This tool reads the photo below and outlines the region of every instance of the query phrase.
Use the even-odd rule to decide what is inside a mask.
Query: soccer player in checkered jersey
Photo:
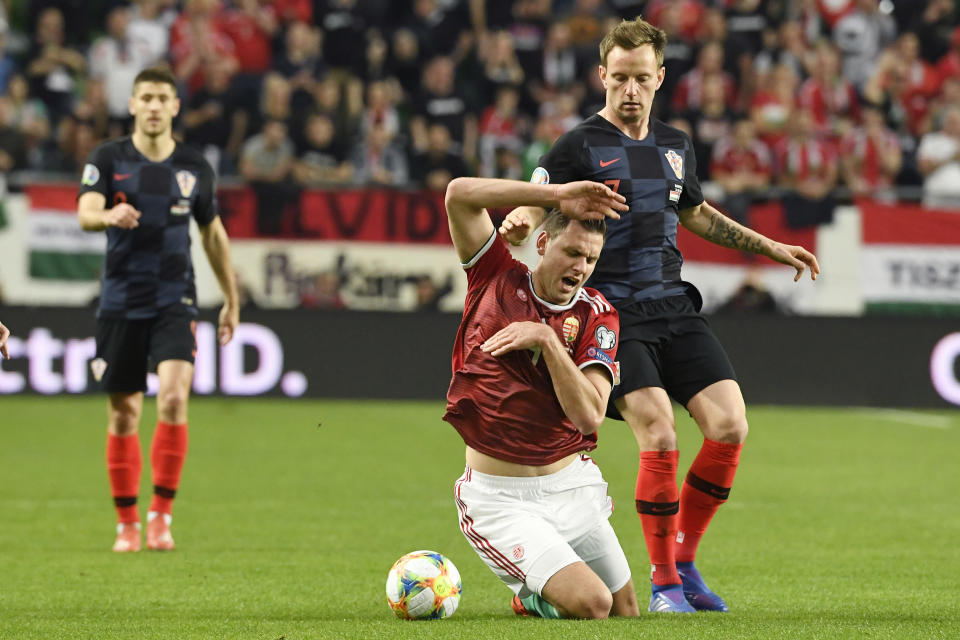
[[[587,179],[603,183],[625,196],[630,209],[618,220],[610,220],[606,247],[589,282],[619,310],[621,323],[620,351],[621,382],[613,391],[607,415],[626,420],[641,448],[635,500],[652,566],[652,593],[649,610],[662,612],[727,611],[727,604],[707,587],[694,565],[697,546],[717,508],[727,500],[748,428],[743,398],[730,362],[699,310],[702,299],[694,286],[681,280],[682,257],[676,243],[678,223],[705,239],[725,247],[762,254],[795,268],[797,281],[808,267],[814,280],[820,269],[814,255],[802,247],[780,244],[733,221],[704,201],[696,175],[696,160],[690,140],[684,133],[650,117],[651,102],[664,79],[663,54],[667,36],[660,30],[639,18],[616,25],[600,44],[599,76],[606,91],[605,108],[562,136],[542,158],[532,180],[544,183]],[[671,398],[687,408],[703,433],[704,442],[679,491],[676,484],[678,449]],[[510,211],[499,232],[512,243],[521,243],[543,220],[544,208],[525,207]]]
[[[90,367],[109,395],[106,457],[108,474],[118,518],[115,552],[135,552],[141,549],[140,519],[137,504],[141,466],[141,448],[138,434],[149,359],[156,363],[159,383],[157,394],[157,422],[150,453],[155,492],[147,515],[147,548],[166,551],[175,548],[171,533],[172,507],[187,449],[187,406],[193,373],[195,352],[196,298],[189,232],[191,217],[198,223],[203,247],[226,300],[219,314],[218,338],[221,345],[230,341],[239,319],[237,287],[230,257],[228,237],[217,213],[214,172],[200,153],[177,142],[172,135],[172,121],[180,109],[174,77],[163,68],[144,69],[135,79],[128,109],[135,120],[133,135],[102,144],[91,153],[81,178],[78,215],[83,230],[107,232],[107,246],[97,320],[97,354]]]
[[[464,312],[453,350],[453,377],[448,390],[445,418],[466,442],[466,469],[454,486],[462,533],[484,562],[514,593],[512,604],[516,614],[546,617],[605,618],[610,615],[638,615],[638,606],[628,563],[608,519],[613,508],[601,472],[586,452],[594,449],[610,391],[616,379],[617,315],[601,294],[582,286],[596,264],[604,242],[604,218],[625,209],[624,199],[603,185],[586,181],[564,185],[537,185],[508,180],[460,178],[447,185],[446,204],[451,236],[466,273],[468,286]],[[523,263],[513,259],[484,207],[510,207],[527,203],[552,209],[536,244],[540,259],[532,273]]]

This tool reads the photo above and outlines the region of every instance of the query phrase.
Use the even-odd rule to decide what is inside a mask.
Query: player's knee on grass
[[[575,594],[566,601],[556,605],[558,609],[565,617],[585,619],[604,619],[609,616],[613,603],[613,598],[608,589],[604,588],[587,589]]]

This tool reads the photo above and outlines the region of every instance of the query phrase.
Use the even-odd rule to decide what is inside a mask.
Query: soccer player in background
[[[707,587],[693,563],[698,545],[718,507],[727,500],[748,428],[743,397],[728,357],[699,311],[703,299],[693,285],[681,280],[682,257],[676,243],[677,223],[717,245],[760,254],[795,268],[797,281],[808,266],[814,280],[820,269],[814,255],[802,247],[784,245],[736,223],[704,201],[696,174],[696,160],[690,140],[684,133],[650,117],[651,103],[664,78],[665,33],[639,18],[619,23],[601,42],[599,75],[607,94],[604,108],[559,138],[534,172],[531,181],[563,183],[585,179],[603,183],[628,199],[629,211],[609,223],[606,247],[589,282],[619,310],[621,382],[612,393],[608,416],[626,420],[641,448],[635,500],[652,566],[652,595],[648,610],[666,612],[727,611],[727,604]],[[678,448],[671,397],[688,410],[705,438],[679,493],[677,486]],[[521,244],[545,217],[544,207],[523,207],[510,211],[499,232],[512,243]]]
[[[605,239],[603,218],[625,208],[624,200],[602,185],[586,182],[555,186],[494,179],[458,178],[447,185],[446,202],[451,236],[467,276],[468,286],[465,308],[453,351],[453,371],[444,419],[453,425],[466,443],[466,469],[454,486],[462,532],[484,562],[514,592],[513,607],[518,614],[546,617],[605,618],[609,615],[638,615],[638,606],[628,563],[608,519],[613,508],[600,470],[585,452],[594,449],[610,391],[616,377],[617,314],[598,292],[582,286],[595,266]],[[484,207],[509,207],[527,203],[552,209],[537,244],[540,261],[533,271],[512,258]],[[601,219],[584,222],[570,220],[589,214]]]
[[[9,355],[7,345],[7,341],[10,335],[9,329],[0,322],[0,355],[5,359],[9,359]]]
[[[87,231],[107,231],[107,246],[97,318],[96,357],[91,363],[94,376],[108,393],[107,470],[118,518],[115,552],[135,552],[141,549],[140,517],[137,506],[141,468],[141,450],[138,433],[149,359],[156,363],[159,382],[157,394],[158,421],[150,451],[154,491],[147,517],[147,548],[168,551],[175,547],[170,530],[172,507],[187,449],[187,408],[196,349],[195,334],[197,310],[189,231],[191,217],[197,221],[204,250],[226,300],[219,314],[218,338],[221,345],[229,342],[239,321],[237,289],[226,232],[217,213],[214,171],[200,153],[177,142],[172,136],[172,121],[180,109],[174,77],[164,68],[142,70],[135,79],[128,109],[135,120],[133,135],[99,145],[91,154],[82,174],[78,207],[80,226]]]

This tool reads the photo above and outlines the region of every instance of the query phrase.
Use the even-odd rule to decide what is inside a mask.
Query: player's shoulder
[[[171,162],[175,167],[189,169],[204,172],[214,173],[212,167],[201,151],[196,147],[181,142],[177,142]]]
[[[91,152],[91,157],[99,160],[116,159],[122,159],[131,155],[133,147],[130,136],[123,136],[123,137],[111,139],[98,144]]]
[[[669,147],[679,149],[687,150],[692,148],[692,143],[689,137],[684,131],[666,124],[660,120],[655,118],[651,118],[651,128],[657,145],[661,147]]]
[[[616,314],[615,309],[599,291],[590,287],[582,287],[578,293],[576,303],[578,307],[583,313],[594,316],[600,316],[610,314]]]
[[[614,146],[620,144],[621,133],[608,121],[598,114],[593,114],[565,133],[558,140],[558,144],[563,142],[575,146]]]

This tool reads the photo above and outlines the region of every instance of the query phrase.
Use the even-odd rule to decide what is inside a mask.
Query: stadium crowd
[[[604,105],[604,94],[596,73],[598,41],[614,21],[640,14],[667,32],[666,75],[653,115],[687,131],[696,144],[699,178],[720,188],[717,199],[733,217],[743,219],[752,200],[774,188],[808,203],[820,203],[838,193],[893,198],[896,187],[923,187],[925,203],[947,207],[960,201],[960,14],[954,0],[648,0],[135,0],[0,0],[0,169],[79,175],[92,147],[128,130],[127,97],[135,73],[158,62],[169,64],[181,85],[182,110],[176,124],[181,139],[200,148],[220,174],[250,183],[260,201],[289,202],[306,186],[358,185],[443,189],[452,178],[464,175],[526,179],[555,138]]]

